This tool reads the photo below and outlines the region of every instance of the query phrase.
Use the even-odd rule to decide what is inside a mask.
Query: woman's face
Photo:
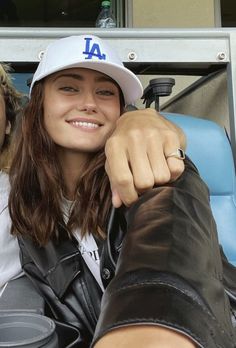
[[[4,98],[0,93],[0,151],[1,149],[5,139],[5,135],[10,133],[10,123],[6,121],[6,116],[5,103]]]
[[[96,152],[104,146],[107,139],[114,129],[117,121],[120,115],[120,98],[118,86],[107,76],[99,72],[93,70],[81,68],[73,68],[61,71],[50,76],[45,80],[44,91],[44,121],[46,129],[49,135],[56,144],[60,146],[60,151],[67,152],[77,152],[85,154]]]

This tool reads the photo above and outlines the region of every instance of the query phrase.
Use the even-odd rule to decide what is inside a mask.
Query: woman
[[[8,281],[21,273],[21,267],[19,257],[19,249],[17,239],[12,237],[10,234],[10,228],[11,226],[8,209],[8,201],[9,187],[8,172],[11,159],[12,141],[12,135],[15,125],[17,116],[20,110],[21,95],[17,92],[12,83],[9,72],[9,66],[0,64],[0,82],[1,80],[0,89],[0,295]]]
[[[125,105],[134,102],[141,94],[140,84],[135,75],[125,68],[111,49],[100,39],[91,35],[65,38],[51,44],[45,52],[32,81],[30,102],[23,115],[22,130],[10,174],[12,188],[9,203],[10,212],[13,224],[12,231],[19,239],[21,251],[21,260],[24,271],[32,280],[46,301],[48,315],[78,331],[79,336],[75,347],[129,347],[223,347],[234,347],[235,339],[231,321],[229,303],[222,284],[222,267],[214,222],[209,205],[208,191],[190,160],[185,160],[186,169],[181,177],[173,184],[160,185],[144,194],[129,208],[113,209],[108,179],[105,173],[104,144],[114,130]]]

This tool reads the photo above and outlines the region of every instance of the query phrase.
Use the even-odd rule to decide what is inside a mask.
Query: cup
[[[45,316],[33,313],[3,312],[5,313],[0,313],[0,348],[58,348],[58,341],[56,332],[55,327],[55,323],[49,318]]]

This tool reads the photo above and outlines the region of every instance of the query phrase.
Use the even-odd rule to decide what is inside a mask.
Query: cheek
[[[109,118],[109,122],[110,128],[108,133],[107,136],[108,137],[112,134],[116,127],[117,120],[119,119],[121,114],[120,113],[120,105],[116,106],[118,107],[112,107],[107,114]]]
[[[64,136],[63,134],[63,130],[61,128],[60,124],[57,123],[54,117],[55,116],[48,113],[47,115],[45,112],[44,117],[44,126],[47,134],[51,141],[56,144],[61,145],[61,142]]]
[[[43,106],[44,120],[44,124],[47,131],[49,127],[50,129],[50,125],[52,121],[53,117],[53,111],[50,106],[50,103],[47,103],[47,100],[45,100]]]
[[[45,111],[44,116],[44,123],[45,129],[48,135],[54,143],[58,143],[63,135],[63,128],[61,123],[57,117],[56,118],[55,112],[51,110],[51,113],[49,109],[47,113]]]
[[[53,141],[57,131],[57,109],[52,107],[52,103],[49,103],[45,102],[44,105],[44,125],[46,130],[48,134],[52,139]],[[56,103],[55,105],[57,105]]]
[[[120,103],[118,102],[114,104],[109,107],[109,110],[107,114],[109,115],[109,116],[110,121],[113,125],[115,129],[116,123],[116,122],[119,118],[121,114]]]
[[[53,130],[53,118],[50,114],[50,112],[46,112],[45,110],[44,115],[44,125],[46,130],[50,135],[51,130]],[[55,125],[55,122],[54,123]]]
[[[45,85],[43,106],[44,119],[43,117],[44,122],[44,126],[50,138],[55,142],[55,138],[57,134],[58,130],[58,128],[57,123],[58,125],[57,118],[58,120],[60,114],[59,111],[60,109],[58,101],[55,97],[55,93],[53,93],[48,83],[45,83]]]
[[[54,130],[57,126],[58,120],[60,117],[60,108],[58,103],[54,100],[48,100],[48,98],[45,98],[44,105],[43,104],[44,110],[44,124],[46,129],[49,134],[50,135],[54,133]]]

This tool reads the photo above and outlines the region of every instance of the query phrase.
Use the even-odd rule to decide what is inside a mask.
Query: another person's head
[[[12,82],[10,74],[10,67],[5,64],[0,64],[0,170],[8,170],[10,165],[11,155],[11,141],[12,135],[15,125],[17,116],[21,108],[21,95],[15,88]]]
[[[58,40],[49,45],[45,52],[33,77],[30,89],[30,100],[23,116],[22,128],[18,150],[16,154],[11,175],[13,191],[18,187],[21,191],[19,195],[23,200],[19,209],[23,209],[26,202],[30,205],[25,209],[32,209],[31,214],[46,214],[44,230],[49,232],[43,238],[42,233],[39,241],[42,245],[53,233],[56,221],[63,224],[60,203],[63,196],[68,197],[68,189],[65,178],[66,164],[66,159],[75,155],[75,162],[81,165],[81,173],[78,179],[71,177],[71,181],[76,180],[73,190],[74,209],[69,220],[68,228],[71,229],[76,226],[81,226],[83,234],[87,231],[97,231],[98,227],[103,230],[107,215],[111,205],[109,190],[109,182],[104,169],[105,158],[104,153],[104,147],[106,141],[115,128],[117,120],[123,111],[126,104],[132,104],[142,96],[142,85],[136,76],[124,66],[117,54],[103,39],[90,35],[68,37]],[[26,219],[23,226],[19,226],[17,230],[30,229],[31,221]],[[26,190],[23,186],[27,178],[29,183]]]

